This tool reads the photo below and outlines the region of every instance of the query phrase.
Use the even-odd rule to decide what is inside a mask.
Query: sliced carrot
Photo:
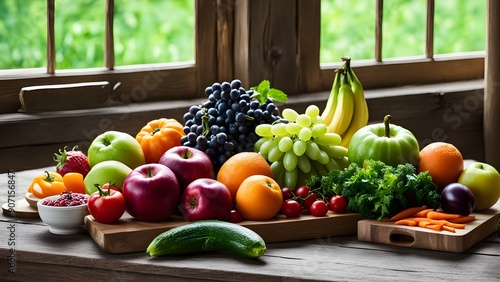
[[[448,221],[443,225],[457,229],[465,229],[466,225],[465,224],[457,223],[453,223]]]
[[[396,225],[401,225],[416,226],[417,224],[418,223],[410,219],[402,219],[395,222]]]
[[[411,217],[406,219],[411,219],[413,221],[417,222],[417,223],[421,221],[430,221],[431,219],[423,217]]]
[[[433,211],[431,211],[427,213],[427,218],[437,220],[446,220],[459,218],[461,216],[458,214],[453,214],[441,212]]]
[[[424,221],[419,221],[418,224],[419,227],[425,227],[430,224],[430,220],[426,220]]]
[[[445,225],[441,227],[443,228],[442,229],[447,231],[455,233],[455,228]]]
[[[392,217],[391,216],[391,221],[395,221],[413,216],[415,214],[427,208],[426,206],[423,206],[419,207],[413,207],[407,208],[401,211]]]
[[[428,213],[429,212],[434,210],[431,208],[427,209],[425,209],[421,211],[414,214],[413,217],[421,217],[426,218]]]
[[[475,216],[468,215],[470,216],[461,216],[457,218],[453,219],[449,219],[448,221],[454,223],[465,223],[470,222],[474,220],[475,220]]]
[[[440,231],[441,230],[443,225],[437,224],[427,224],[426,223],[425,228],[431,229],[436,231]]]

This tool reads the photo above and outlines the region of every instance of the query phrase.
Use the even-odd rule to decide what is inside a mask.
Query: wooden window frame
[[[216,81],[230,80],[235,77],[240,78],[246,87],[258,84],[263,79],[269,79],[275,87],[282,89],[290,95],[329,90],[335,71],[339,64],[319,64],[320,30],[320,0],[296,0],[291,4],[291,0],[209,0],[195,0],[195,62],[155,64],[121,67],[114,67],[113,38],[113,0],[106,0],[106,39],[105,66],[101,68],[55,71],[55,50],[53,32],[53,11],[54,0],[48,0],[48,60],[46,73],[42,69],[10,71],[6,75],[0,72],[0,113],[17,112],[20,106],[18,96],[20,88],[24,86],[86,82],[106,79],[113,85],[121,83],[118,96],[130,97],[140,84],[154,76],[157,87],[149,89],[145,98],[137,99],[124,98],[123,100],[134,102],[202,98],[202,89]],[[425,55],[420,58],[409,58],[384,61],[381,56],[382,42],[382,15],[383,0],[376,1],[375,57],[373,61],[354,61],[353,66],[366,89],[478,79],[484,77],[484,52],[475,52],[436,56],[432,54],[434,0],[428,0]],[[285,28],[292,24],[296,29]]]
[[[120,130],[134,135],[148,120],[160,117],[169,117],[181,120],[183,115],[192,104],[205,99],[203,89],[214,82],[240,78],[246,87],[258,84],[263,79],[269,79],[273,87],[285,90],[290,98],[286,105],[302,112],[308,104],[325,104],[337,64],[319,64],[320,31],[320,0],[195,0],[195,37],[196,47],[195,62],[117,67],[113,66],[111,53],[107,53],[105,67],[80,70],[61,70],[51,74],[42,69],[28,69],[0,72],[0,131],[7,137],[0,139],[0,153],[5,161],[0,164],[0,171],[27,169],[51,164],[51,156],[60,148],[77,144],[84,149],[96,135],[106,130]],[[451,140],[468,156],[481,161],[486,157],[498,163],[498,137],[499,103],[498,86],[494,82],[498,69],[495,35],[500,27],[494,14],[500,14],[500,9],[495,0],[488,0],[488,37],[492,41],[486,45],[490,62],[486,67],[489,79],[484,77],[485,54],[480,52],[448,56],[436,56],[432,54],[432,35],[428,33],[426,44],[428,52],[420,58],[407,58],[403,60],[385,60],[380,56],[374,61],[353,61],[353,66],[365,89],[370,109],[370,120],[374,121],[391,110],[397,110],[402,124],[420,136],[428,138],[436,127],[444,129]],[[19,113],[19,90],[25,86],[100,81],[104,80],[113,85],[121,83],[114,93],[120,102],[111,109],[91,109],[33,114]],[[484,79],[484,139],[480,137],[483,132],[483,104],[479,105],[464,123],[465,135],[473,138],[463,138],[464,133],[452,129],[442,116],[453,107],[482,95]],[[445,93],[441,92],[441,83],[463,81],[446,87]],[[421,105],[410,111],[400,111],[410,105]],[[421,117],[438,122],[433,124],[421,122]],[[135,95],[147,92],[146,97]],[[382,42],[377,42],[378,47],[381,51]],[[410,84],[415,87],[397,87]],[[428,17],[428,31],[431,24]],[[113,27],[108,25],[107,33]],[[130,106],[121,104],[135,103]],[[377,6],[383,3],[379,0]]]

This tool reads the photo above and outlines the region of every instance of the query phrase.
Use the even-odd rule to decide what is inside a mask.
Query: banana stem
[[[392,115],[386,115],[384,118],[383,123],[384,121],[385,129],[385,137],[389,138],[391,137],[390,134],[390,127],[389,122],[392,117],[390,116]]]

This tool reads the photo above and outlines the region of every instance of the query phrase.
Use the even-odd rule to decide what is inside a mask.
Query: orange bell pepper
[[[175,119],[160,118],[149,122],[144,126],[136,136],[136,140],[139,142],[145,156],[146,163],[158,163],[162,155],[170,148],[181,145],[180,137],[185,136],[182,124]]]
[[[44,198],[48,196],[61,194],[61,193],[67,191],[63,181],[63,177],[59,173],[55,172],[51,172],[45,171],[46,172],[42,175],[35,177],[32,183],[28,189],[29,192],[33,193],[34,196],[38,198]]]
[[[63,181],[65,186],[67,190],[76,193],[80,193],[85,194],[86,192],[83,174],[75,172],[67,172],[63,177]]]

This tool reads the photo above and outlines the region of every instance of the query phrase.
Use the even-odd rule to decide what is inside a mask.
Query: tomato
[[[330,199],[329,204],[331,210],[337,213],[345,213],[347,210],[348,200],[345,196],[339,195],[335,195],[337,196],[334,196]]]
[[[227,217],[227,221],[233,223],[239,223],[243,221],[243,219],[241,215],[238,211],[233,209],[233,211],[232,209]]]
[[[302,207],[298,201],[292,199],[288,199],[284,201],[281,208],[281,211],[285,216],[290,217],[299,217],[302,212]]]
[[[122,193],[119,191],[109,187],[110,186],[107,182],[102,188],[98,186],[98,191],[91,194],[88,200],[88,207],[90,214],[94,217],[96,221],[103,223],[113,223],[119,220],[124,213],[126,208],[125,199]]]
[[[309,209],[310,212],[313,216],[318,217],[324,216],[326,215],[328,211],[328,207],[326,203],[322,200],[315,200],[311,205]]]
[[[318,197],[316,193],[311,193],[303,200],[302,204],[305,209],[309,209],[312,204],[318,199]]]
[[[304,199],[308,196],[311,190],[308,186],[300,186],[294,192],[297,197]]]
[[[290,188],[286,187],[284,187],[280,190],[282,190],[283,200],[285,200],[293,198],[293,193]]]

